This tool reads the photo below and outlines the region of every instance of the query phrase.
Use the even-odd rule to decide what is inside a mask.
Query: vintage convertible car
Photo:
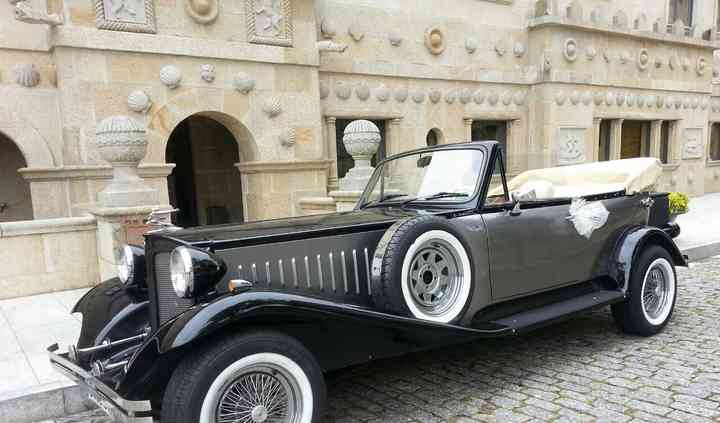
[[[164,227],[146,233],[144,246],[124,246],[118,278],[105,281],[87,293],[73,309],[84,316],[80,340],[65,353],[59,353],[57,345],[49,347],[51,363],[87,389],[89,397],[118,421],[133,422],[288,422],[303,423],[320,421],[325,400],[324,372],[375,359],[482,338],[517,334],[585,311],[609,305],[621,331],[646,336],[660,332],[671,317],[676,297],[676,267],[688,265],[671,238],[680,228],[668,223],[667,195],[651,192],[661,169],[655,159],[638,159],[529,171],[506,182],[501,150],[497,142],[474,142],[418,150],[393,156],[379,165],[353,212],[189,229]]]

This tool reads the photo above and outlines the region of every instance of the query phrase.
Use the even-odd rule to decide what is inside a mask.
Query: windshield
[[[371,180],[360,202],[361,207],[383,204],[394,201],[406,204],[425,201],[449,203],[464,203],[473,197],[477,189],[483,163],[483,152],[475,149],[457,149],[455,150],[443,150],[413,154],[389,160],[383,163]]]

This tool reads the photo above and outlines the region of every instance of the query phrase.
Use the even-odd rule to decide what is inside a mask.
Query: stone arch
[[[56,166],[55,159],[47,142],[43,136],[29,122],[18,115],[18,113],[0,107],[0,132],[15,144],[22,154],[24,158],[28,168],[52,168]]]
[[[256,161],[259,157],[257,142],[248,128],[241,120],[244,116],[235,116],[229,111],[224,110],[221,101],[216,102],[200,95],[196,91],[191,91],[172,98],[168,102],[151,114],[148,120],[148,152],[144,160],[145,163],[165,163],[165,153],[170,135],[179,124],[191,116],[202,116],[210,118],[222,124],[234,137],[238,145],[239,158],[241,162]]]

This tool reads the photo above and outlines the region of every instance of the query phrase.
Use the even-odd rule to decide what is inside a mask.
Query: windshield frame
[[[392,161],[410,156],[431,153],[436,153],[444,151],[463,150],[479,150],[482,154],[482,160],[476,185],[473,195],[464,201],[450,201],[417,199],[407,206],[440,208],[455,209],[472,209],[477,208],[484,189],[489,160],[491,156],[492,146],[485,143],[471,142],[469,143],[462,143],[417,149],[394,155],[378,163],[374,171],[357,203],[355,208],[359,210],[367,207],[370,202],[366,200],[370,195],[378,179],[381,176],[383,167],[388,163]],[[388,206],[396,206],[409,200],[409,197],[402,197],[384,201],[380,204]],[[384,179],[379,182],[384,185]]]

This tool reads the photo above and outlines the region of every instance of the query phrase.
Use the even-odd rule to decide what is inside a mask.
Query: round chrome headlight
[[[125,245],[122,249],[119,265],[118,263],[118,276],[121,282],[126,285],[133,283],[134,275],[135,258],[131,248],[129,245]]]
[[[170,258],[170,272],[171,280],[175,293],[182,298],[190,298],[193,296],[194,284],[194,270],[192,257],[187,247],[178,247],[172,251]]]

